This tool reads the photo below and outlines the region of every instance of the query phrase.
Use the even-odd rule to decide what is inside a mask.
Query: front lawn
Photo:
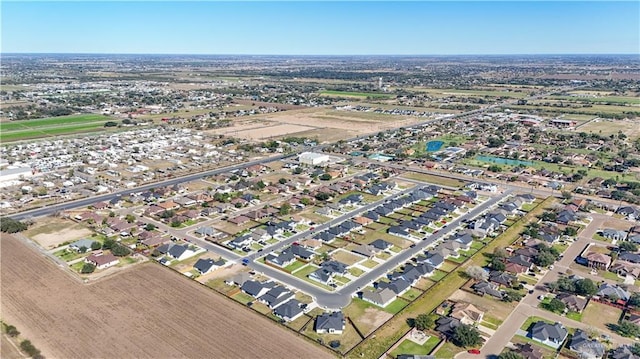
[[[377,266],[378,264],[378,262],[376,262],[370,259],[368,259],[360,263],[360,265],[371,269]]]
[[[419,290],[415,288],[412,288],[409,290],[400,297],[403,298],[409,301],[412,301],[418,297],[418,296],[423,293]]]
[[[362,276],[361,275],[365,272],[361,269],[356,267],[350,267],[349,269],[348,267],[348,272],[352,275],[356,277]]]
[[[433,274],[431,274],[429,278],[434,281],[439,281],[447,275],[447,273],[439,270],[434,270]]]
[[[284,268],[287,272],[292,273],[306,265],[307,264],[300,261],[296,260],[291,264],[289,265]]]

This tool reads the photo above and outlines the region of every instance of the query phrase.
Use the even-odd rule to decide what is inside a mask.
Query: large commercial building
[[[321,165],[321,164],[329,162],[330,159],[328,155],[324,154],[317,153],[311,152],[304,152],[299,155],[298,159],[300,163],[308,165]]]

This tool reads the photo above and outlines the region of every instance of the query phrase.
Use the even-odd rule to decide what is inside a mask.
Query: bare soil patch
[[[89,285],[83,285],[66,275],[47,259],[10,236],[2,236],[1,269],[2,302],[0,307],[3,318],[14,325],[41,350],[47,358],[96,358],[100,357],[125,358],[283,358],[287,357],[310,358],[331,358],[330,354],[259,315],[170,270],[151,263],[142,264],[122,275],[107,278]]]
[[[484,311],[494,317],[501,320],[505,320],[507,317],[516,306],[512,303],[508,303],[492,299],[487,297],[483,297],[461,290],[457,290],[450,298],[450,300],[471,303],[479,309]]]
[[[64,242],[77,240],[91,235],[93,232],[89,229],[77,223],[67,219],[48,217],[39,220],[24,233],[24,235],[34,240],[44,248],[49,249],[55,248]]]

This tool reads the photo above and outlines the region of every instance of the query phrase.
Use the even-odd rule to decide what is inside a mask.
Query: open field
[[[313,109],[295,110],[264,115],[249,116],[242,119],[235,119],[232,126],[211,130],[211,133],[246,138],[253,138],[282,137],[293,134],[298,137],[316,137],[323,141],[332,141],[364,134],[374,133],[403,125],[409,125],[426,120],[422,118],[363,112],[340,111],[324,108],[311,108]],[[330,135],[329,139],[326,135]]]
[[[55,248],[65,242],[70,241],[70,242],[90,236],[93,232],[89,229],[81,225],[70,220],[58,218],[47,217],[38,221],[22,234],[34,240],[44,248],[49,249]]]
[[[621,120],[597,120],[586,124],[580,128],[580,132],[595,133],[605,136],[612,134],[616,134],[620,131],[629,137],[633,139],[640,137],[640,122],[637,120],[629,120],[625,121]]]
[[[46,357],[57,358],[104,357],[105,353],[114,358],[176,358],[180,357],[199,358],[259,357],[278,358],[290,357],[311,358],[331,358],[330,354],[311,343],[300,338],[266,318],[237,304],[174,272],[151,263],[140,265],[122,273],[87,285],[80,284],[43,257],[12,237],[3,235],[0,257],[2,265],[1,287],[3,295],[1,306],[3,318],[14,325],[41,350]]]
[[[328,95],[334,97],[346,97],[367,98],[391,98],[394,94],[376,93],[368,93],[358,92],[344,91],[326,90],[321,92],[318,94],[326,96]]]
[[[460,96],[483,97],[501,97],[524,98],[528,96],[531,91],[522,91],[518,92],[512,91],[486,90],[480,89],[476,90],[474,89],[468,90],[464,89],[433,89],[417,88],[413,88],[413,90],[424,92],[426,92],[437,97]]]
[[[620,309],[600,303],[594,301],[590,301],[582,314],[582,322],[591,326],[607,332],[609,331],[607,324],[616,324],[622,313]]]
[[[7,142],[35,138],[92,131],[92,130],[103,129],[106,122],[114,120],[111,118],[103,115],[93,114],[85,114],[81,115],[73,115],[39,119],[4,122],[0,122],[0,142]]]

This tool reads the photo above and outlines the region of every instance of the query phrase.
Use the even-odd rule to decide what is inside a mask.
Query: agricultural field
[[[0,142],[4,143],[28,139],[47,137],[94,131],[99,130],[105,130],[104,124],[109,121],[113,121],[113,119],[104,115],[90,114],[85,114],[81,115],[73,115],[31,120],[11,121],[0,122]]]
[[[321,96],[342,97],[351,97],[362,98],[383,99],[390,98],[394,96],[393,94],[377,93],[370,93],[358,92],[344,91],[326,90],[319,93]]]
[[[142,264],[125,272],[85,285],[73,279],[44,257],[11,236],[3,236],[0,257],[2,265],[1,287],[3,298],[0,308],[4,319],[15,326],[40,349],[45,357],[60,358],[83,357],[99,357],[107,353],[112,357],[273,357],[328,358],[332,357],[327,351],[297,336],[266,318],[172,271],[152,263]],[[131,298],[145,298],[145,300],[131,300]]]

